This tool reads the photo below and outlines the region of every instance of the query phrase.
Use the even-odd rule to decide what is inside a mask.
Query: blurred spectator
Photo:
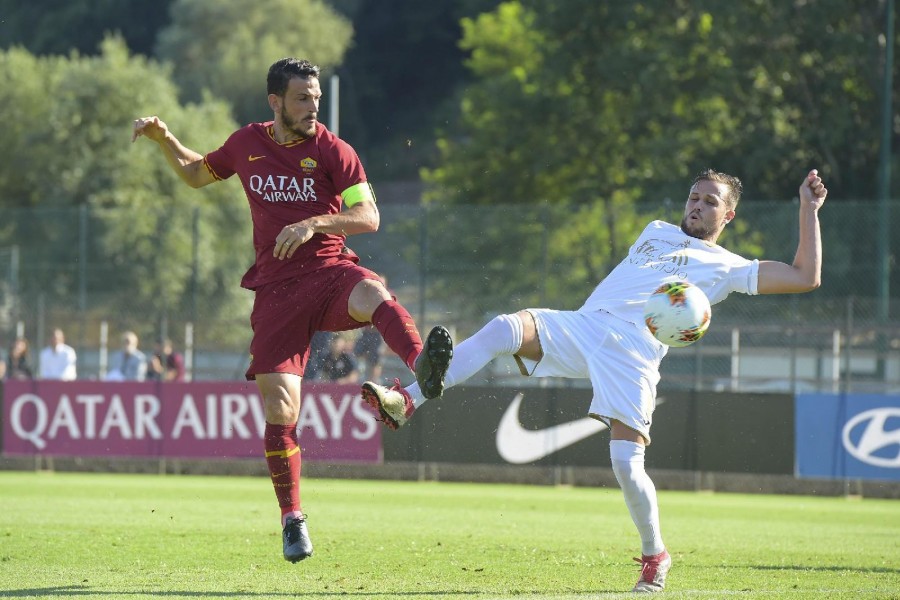
[[[357,340],[354,349],[356,355],[362,363],[364,369],[365,379],[377,382],[381,379],[382,369],[385,353],[385,347],[382,336],[373,326],[369,325],[361,330],[360,336]]]
[[[0,343],[0,380],[5,379],[7,371],[8,355],[3,343]]]
[[[22,337],[17,337],[14,342],[7,361],[7,379],[33,379],[33,373],[30,365],[29,354],[29,344],[26,338]]]
[[[331,340],[337,335],[332,332],[317,331],[313,336],[310,343],[310,353],[304,373],[304,379],[310,381],[326,379],[325,375],[322,372],[322,367],[325,357],[329,354],[330,350]]]
[[[184,381],[184,377],[185,373],[183,356],[174,350],[172,341],[168,338],[156,343],[156,351],[151,358],[148,366],[147,379],[165,381]]]
[[[76,362],[77,358],[75,350],[65,343],[64,332],[57,327],[52,333],[49,340],[49,345],[42,350],[39,357],[39,373],[41,379],[71,381],[77,378]]]
[[[329,352],[323,360],[322,369],[323,379],[336,383],[356,383],[359,379],[358,361],[352,352],[352,339],[346,334],[338,334],[332,338]]]
[[[145,354],[138,349],[139,340],[135,332],[127,331],[122,336],[123,349],[112,356],[106,379],[112,381],[143,381],[146,377],[148,364]]]

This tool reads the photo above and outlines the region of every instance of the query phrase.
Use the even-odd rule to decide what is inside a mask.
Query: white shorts
[[[593,397],[588,415],[608,423],[610,419],[615,419],[638,432],[650,443],[649,432],[656,403],[656,387],[659,380],[659,365],[667,349],[646,330],[603,311],[589,312],[561,311],[546,309],[526,309],[534,317],[544,357],[538,362],[518,357],[529,375],[537,377],[557,377],[591,379]]]

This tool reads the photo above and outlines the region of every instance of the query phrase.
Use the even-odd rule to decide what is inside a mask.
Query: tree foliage
[[[499,0],[446,0],[439,2],[411,2],[407,0],[331,0],[332,4],[353,20],[355,32],[353,43],[338,71],[341,77],[341,135],[353,143],[366,163],[368,173],[376,180],[394,179],[417,180],[419,167],[436,164],[438,157],[435,145],[435,127],[456,119],[459,90],[470,76],[463,65],[464,51],[457,45],[462,34],[460,19],[495,7]]]
[[[137,115],[159,113],[188,145],[203,153],[216,147],[238,123],[271,117],[264,91],[266,68],[283,55],[304,56],[342,75],[342,133],[358,148],[373,179],[410,178],[418,166],[427,166],[428,269],[448,276],[430,292],[477,314],[488,306],[547,303],[571,308],[620,259],[638,229],[652,216],[676,221],[693,174],[707,165],[739,175],[745,182],[745,206],[758,200],[791,198],[806,168],[819,167],[828,180],[831,204],[847,199],[872,199],[876,191],[884,43],[884,0],[758,0],[730,3],[708,0],[643,0],[639,2],[454,0],[436,3],[389,0],[219,0],[47,0],[38,4],[0,0],[0,118],[5,126],[0,151],[0,246],[24,239],[23,255],[34,268],[22,282],[25,289],[72,294],[79,271],[71,267],[78,251],[74,214],[90,209],[90,277],[98,284],[149,305],[183,306],[191,280],[193,209],[200,208],[199,303],[210,315],[247,300],[233,285],[251,257],[246,209],[235,181],[196,192],[184,187],[149,143],[128,144],[128,126]],[[746,207],[722,237],[725,246],[749,254],[791,260],[796,223],[745,219]],[[826,214],[822,222],[828,241],[826,264],[876,265],[875,236],[842,236],[846,224]],[[122,32],[98,46],[104,31]],[[479,272],[461,271],[465,263],[478,264]],[[441,124],[434,150],[432,127]],[[148,56],[153,47],[164,61]]]
[[[353,35],[351,23],[320,0],[257,0],[251,7],[243,0],[175,0],[171,6],[172,23],[160,33],[157,48],[157,57],[172,62],[174,78],[187,100],[198,101],[205,90],[232,103],[236,120],[241,123],[271,119],[271,111],[266,101],[266,74],[271,64],[286,56],[304,57],[327,71],[340,63]]]
[[[551,290],[589,290],[618,260],[647,218],[635,214],[637,201],[674,199],[670,220],[676,219],[694,173],[707,166],[739,175],[745,182],[745,200],[792,198],[806,170],[817,166],[828,180],[831,196],[873,194],[878,145],[879,21],[881,7],[861,1],[813,0],[791,3],[768,0],[728,4],[713,1],[655,0],[623,3],[574,0],[564,3],[525,0],[505,2],[494,11],[463,21],[462,47],[469,53],[467,64],[476,79],[461,99],[462,121],[440,137],[441,165],[424,171],[433,211],[450,211],[459,204],[493,205],[503,201],[523,206],[547,203],[549,214],[572,222],[564,238],[547,242],[552,262],[575,267],[549,271]],[[488,226],[470,251],[485,258],[505,252],[508,261],[534,262],[541,254],[526,232],[536,224],[508,218],[499,228]],[[722,239],[733,250],[754,253],[783,246],[784,241],[748,232],[758,226],[736,220]],[[495,277],[485,288],[497,296],[528,297],[547,283],[538,273],[512,282]]]
[[[603,3],[575,0],[566,3],[506,2],[498,10],[464,22],[463,47],[471,54],[467,64],[479,80],[465,93],[463,131],[446,131],[442,143],[446,157],[480,164],[492,177],[499,175],[489,159],[522,162],[540,154],[541,169],[531,176],[512,178],[522,184],[544,183],[546,167],[570,176],[551,185],[586,185],[591,189],[609,189],[623,182],[682,193],[682,178],[710,162],[745,177],[750,198],[783,197],[785,181],[794,182],[797,170],[820,164],[835,191],[873,196],[874,184],[867,177],[878,153],[882,44],[882,6],[860,1],[820,0],[792,3],[763,0],[724,6],[720,3],[653,0],[636,3]],[[602,170],[615,176],[598,179],[588,162],[604,162]],[[545,143],[531,143],[530,131]]]
[[[352,41],[341,30],[336,37],[329,29],[333,14],[320,18],[318,8],[305,0],[287,0],[280,2],[199,2],[175,4],[173,0],[43,0],[38,3],[0,0],[0,49],[20,45],[36,55],[64,55],[75,49],[82,55],[95,55],[105,34],[119,32],[132,52],[155,58],[166,47],[166,58],[173,61],[183,100],[200,101],[203,87],[229,102],[240,100],[238,123],[270,117],[264,97],[265,68],[286,53],[309,56],[340,76],[340,133],[356,147],[374,180],[416,180],[420,166],[436,164],[435,126],[456,119],[459,90],[470,76],[462,64],[464,53],[457,45],[461,35],[460,19],[493,9],[500,0],[447,0],[439,2],[410,2],[406,0],[322,0],[353,27]],[[276,42],[270,56],[259,60],[262,40]],[[327,101],[320,108],[324,123],[332,122]],[[166,29],[165,40],[156,41],[161,30]]]
[[[79,282],[78,260],[88,261],[89,290],[111,292],[95,302],[108,308],[127,302],[135,306],[182,308],[192,305],[194,206],[199,210],[199,251],[196,263],[198,302],[208,315],[228,313],[248,301],[235,285],[243,268],[253,261],[247,211],[239,189],[230,183],[195,192],[180,182],[151,142],[130,143],[131,123],[138,116],[158,113],[187,144],[204,152],[215,148],[235,127],[226,104],[216,101],[180,106],[168,69],[139,57],[130,56],[121,39],[106,39],[98,56],[36,57],[18,48],[0,53],[0,79],[13,84],[0,86],[0,117],[10,124],[0,154],[0,200],[8,217],[1,232],[0,246],[16,242],[30,265],[45,265],[22,278],[23,293],[54,293],[74,298]],[[90,215],[88,248],[93,256],[105,257],[100,263],[79,255],[79,207],[84,206]]]
[[[75,50],[82,54],[98,54],[100,44],[107,35],[116,34],[124,38],[131,51],[149,56],[152,52],[158,30],[169,21],[168,8],[173,0],[42,0],[38,2],[26,2],[19,0],[0,0],[0,49],[21,46],[38,55],[65,55]]]

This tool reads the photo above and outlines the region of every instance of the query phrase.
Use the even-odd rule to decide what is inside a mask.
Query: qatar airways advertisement
[[[266,426],[263,407],[256,385],[251,382],[200,382],[182,383],[77,381],[73,382],[37,381],[6,381],[3,395],[3,453],[7,455],[108,456],[194,458],[260,458],[263,454],[262,437]],[[381,428],[373,413],[361,399],[358,386],[321,383],[304,383],[298,430],[304,460],[377,463],[382,461]]]

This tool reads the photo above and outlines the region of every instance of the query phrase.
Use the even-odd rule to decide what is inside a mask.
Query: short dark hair
[[[274,94],[278,96],[284,96],[287,90],[290,80],[295,77],[299,77],[306,79],[312,77],[319,78],[320,68],[307,60],[288,57],[281,59],[273,64],[268,71],[267,82],[267,94]]]
[[[708,168],[701,171],[694,179],[692,186],[702,180],[706,180],[726,184],[729,188],[729,192],[724,199],[730,209],[735,210],[742,194],[742,184],[740,178]]]

